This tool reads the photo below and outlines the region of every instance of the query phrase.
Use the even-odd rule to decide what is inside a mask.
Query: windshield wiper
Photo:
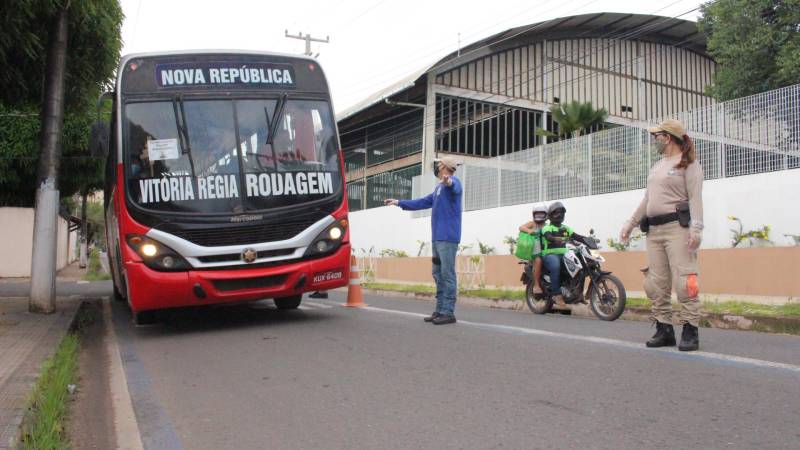
[[[175,118],[176,126],[178,130],[180,144],[182,153],[187,154],[189,159],[192,177],[196,179],[196,176],[192,154],[188,134],[188,128],[186,123],[183,98],[180,94],[176,94],[173,98],[173,107]]]
[[[269,124],[269,133],[266,143],[272,146],[275,134],[276,134],[278,125],[283,117],[283,112],[286,102],[288,95],[284,93],[277,102],[274,113],[272,119]]]
[[[277,171],[277,155],[275,151],[271,136],[272,136],[271,130],[273,125],[269,118],[269,114],[265,106],[264,110],[268,136],[265,145],[269,145],[269,147],[272,153],[274,169]],[[259,167],[264,168],[257,154],[256,156],[256,162],[258,163]]]

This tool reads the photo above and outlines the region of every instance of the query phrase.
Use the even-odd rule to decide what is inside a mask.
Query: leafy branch
[[[607,241],[608,246],[618,251],[623,252],[629,250],[630,246],[636,242],[642,239],[644,236],[639,230],[634,230],[631,235],[629,242],[626,244],[613,238],[608,238]]]
[[[505,236],[503,242],[504,243],[508,245],[509,245],[509,252],[512,256],[515,252],[515,250],[517,243],[517,239],[512,236]]]
[[[382,257],[408,257],[408,255],[405,251],[401,250],[398,250],[386,248],[380,251],[379,255]]]
[[[495,252],[495,248],[487,244],[483,244],[480,240],[477,240],[477,241],[479,248],[479,253],[482,255],[487,255],[492,254]]]
[[[762,241],[770,244],[774,243],[769,239],[770,227],[766,224],[759,229],[744,231],[742,223],[740,219],[734,216],[729,216],[728,219],[737,223],[738,225],[738,229],[731,229],[732,235],[732,248],[735,248],[744,241],[748,241],[752,244],[754,240],[757,241]]]

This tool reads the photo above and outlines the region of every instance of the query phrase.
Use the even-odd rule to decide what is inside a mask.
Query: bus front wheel
[[[301,303],[302,295],[295,295],[295,296],[276,298],[273,300],[278,310],[284,310],[297,309]]]

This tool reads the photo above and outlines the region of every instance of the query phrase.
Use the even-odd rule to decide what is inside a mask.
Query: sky
[[[477,1],[385,0],[363,1],[330,0],[324,1],[299,0],[289,1],[225,0],[121,0],[125,17],[122,30],[123,46],[122,55],[150,51],[204,49],[239,49],[301,54],[305,51],[305,41],[285,37],[286,30],[292,35],[309,34],[322,40],[329,36],[330,43],[313,43],[311,48],[326,73],[332,93],[335,111],[339,112],[453,51],[461,47],[510,28],[560,17],[599,12],[616,12],[661,15],[695,21],[699,15],[700,0],[509,0]]]

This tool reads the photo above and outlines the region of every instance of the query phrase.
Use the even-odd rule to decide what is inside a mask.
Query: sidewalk
[[[25,415],[28,398],[39,376],[43,362],[52,355],[72,325],[82,300],[78,297],[57,297],[55,313],[48,315],[28,313],[28,297],[0,297],[0,450],[16,449],[20,439],[20,426]],[[76,262],[58,273],[58,281],[79,281],[85,273],[85,269],[79,269]],[[27,279],[14,279],[18,281],[27,281]]]

